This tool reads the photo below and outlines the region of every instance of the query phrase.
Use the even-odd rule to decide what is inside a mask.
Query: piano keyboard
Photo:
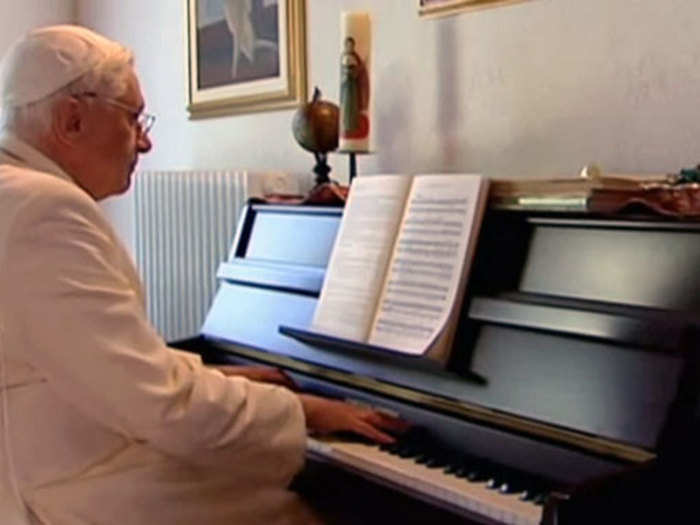
[[[541,502],[536,503],[534,499],[522,500],[522,493],[503,493],[497,487],[489,488],[489,484],[493,485],[493,478],[478,475],[476,480],[470,481],[449,468],[436,468],[435,464],[415,458],[401,457],[395,453],[391,453],[375,445],[356,442],[317,440],[309,437],[306,447],[313,455],[373,476],[463,510],[469,514],[499,523],[519,525],[540,525],[543,508]]]

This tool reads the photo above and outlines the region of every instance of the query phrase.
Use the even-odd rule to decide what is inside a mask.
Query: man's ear
[[[76,99],[72,97],[65,97],[58,101],[54,106],[53,110],[52,129],[53,133],[58,140],[65,144],[73,144],[83,136],[85,132],[85,109],[81,103]]]

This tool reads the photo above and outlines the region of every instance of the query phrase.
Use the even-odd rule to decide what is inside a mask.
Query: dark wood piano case
[[[333,208],[289,207],[254,205],[246,209],[228,259],[219,267],[220,288],[198,337],[172,345],[200,352],[210,361],[267,363],[286,368],[303,388],[342,398],[351,398],[399,412],[426,430],[436,447],[451,454],[477,455],[517,475],[548,481],[543,523],[654,523],[659,515],[682,506],[683,474],[692,474],[697,461],[699,368],[697,355],[700,302],[700,224],[643,217],[535,214],[489,210],[484,222],[453,353],[446,367],[323,339],[300,338],[294,331],[309,326],[342,210]],[[481,519],[428,497],[406,491],[409,495],[436,505],[420,508],[457,519]],[[396,521],[425,522],[416,508],[401,515],[401,504],[394,504]]]

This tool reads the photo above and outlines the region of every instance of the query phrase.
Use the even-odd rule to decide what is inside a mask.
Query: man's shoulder
[[[17,204],[28,204],[32,202],[36,204],[43,202],[56,202],[56,199],[72,201],[77,205],[83,204],[94,205],[91,198],[80,188],[75,184],[56,175],[29,168],[4,164],[0,164],[0,199]]]
[[[106,228],[102,212],[97,204],[87,193],[71,181],[66,180],[52,174],[21,167],[0,165],[0,221],[6,223],[6,228],[12,227],[16,231],[32,230],[38,223],[52,223],[58,228],[60,224],[89,224],[100,229]]]
[[[75,186],[73,183],[53,174],[27,167],[0,163],[0,183],[4,185],[11,185],[19,190],[25,189],[29,190],[35,187],[46,187],[48,191],[54,188],[59,190],[66,186]]]

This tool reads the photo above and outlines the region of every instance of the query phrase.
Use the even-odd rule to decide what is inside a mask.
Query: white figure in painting
[[[252,6],[254,0],[221,0],[224,9],[226,21],[233,40],[233,54],[231,72],[232,78],[237,78],[239,60],[241,53],[250,63],[254,62],[256,49],[261,48],[271,49],[276,52],[278,47],[276,42],[257,37],[255,31],[255,27],[251,18]],[[277,0],[262,0],[262,7],[277,5]]]

